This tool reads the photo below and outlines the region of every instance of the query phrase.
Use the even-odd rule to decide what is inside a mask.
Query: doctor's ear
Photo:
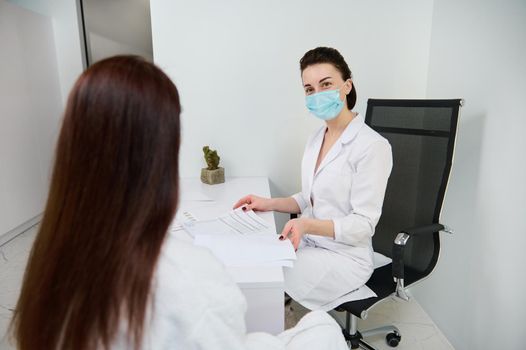
[[[353,88],[352,81],[351,79],[347,79],[344,83],[345,88],[344,90],[346,95],[347,95],[351,92]]]

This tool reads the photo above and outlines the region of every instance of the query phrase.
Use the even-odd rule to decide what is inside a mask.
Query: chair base
[[[386,334],[385,340],[390,347],[397,347],[401,339],[401,335],[399,329],[393,325],[382,326],[362,332],[357,331],[357,317],[347,312],[346,317],[346,327],[342,328],[342,332],[351,349],[377,350],[372,346],[363,340],[365,338],[380,334]]]

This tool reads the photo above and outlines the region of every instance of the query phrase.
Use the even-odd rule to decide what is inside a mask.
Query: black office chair
[[[392,264],[376,269],[367,284],[377,295],[376,297],[344,303],[335,310],[346,312],[346,326],[342,333],[353,348],[374,349],[362,339],[365,337],[381,333],[387,334],[386,341],[390,346],[396,347],[402,338],[399,330],[392,325],[378,328],[360,333],[357,329],[357,318],[366,319],[369,308],[394,294],[402,299],[408,300],[405,288],[429,275],[437,263],[440,248],[439,231],[452,231],[440,223],[440,215],[452,164],[459,111],[463,100],[391,100],[369,99],[365,122],[389,141],[393,152],[393,168],[388,183],[381,218],[376,228],[373,243],[374,250],[392,258]]]

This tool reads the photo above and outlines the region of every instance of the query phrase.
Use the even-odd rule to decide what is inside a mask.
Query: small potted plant
[[[208,145],[203,147],[204,157],[207,164],[207,168],[202,168],[201,173],[201,181],[206,184],[217,184],[225,182],[224,172],[224,168],[218,166],[219,164],[220,158],[218,155],[216,150],[211,150]]]

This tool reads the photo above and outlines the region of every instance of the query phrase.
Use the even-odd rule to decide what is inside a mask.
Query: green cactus
[[[216,150],[211,150],[208,146],[204,146],[203,149],[205,161],[206,161],[208,170],[214,170],[218,169],[220,158],[218,155]]]

